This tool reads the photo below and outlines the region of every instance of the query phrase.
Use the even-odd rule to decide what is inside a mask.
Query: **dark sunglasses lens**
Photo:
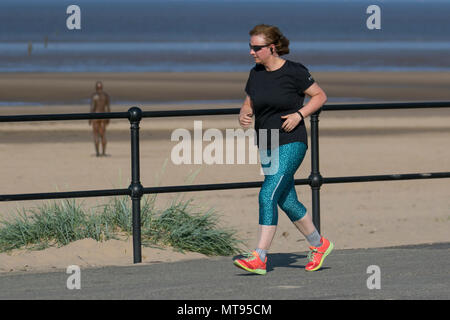
[[[264,47],[266,46],[257,46],[259,45],[252,46],[250,43],[249,45],[250,49],[251,49],[256,52],[257,52],[263,48]]]

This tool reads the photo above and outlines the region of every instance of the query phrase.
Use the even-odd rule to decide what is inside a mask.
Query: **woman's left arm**
[[[302,115],[304,120],[305,119],[312,114],[319,110],[327,100],[327,97],[325,93],[319,86],[317,83],[313,83],[308,89],[303,92],[311,97],[308,103],[298,110]],[[282,119],[285,119],[281,128],[287,132],[292,131],[302,120],[301,116],[297,112],[285,116],[281,116]]]
[[[303,116],[305,118],[316,112],[318,110],[324,105],[327,100],[327,97],[325,93],[319,86],[317,83],[313,83],[304,93],[311,97],[308,103],[298,110]]]

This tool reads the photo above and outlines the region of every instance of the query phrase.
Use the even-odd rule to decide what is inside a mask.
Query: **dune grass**
[[[66,200],[47,202],[40,206],[27,212],[23,210],[19,212],[10,219],[0,221],[0,252],[21,248],[36,250],[44,249],[53,246],[64,246],[74,241],[89,238],[99,241],[105,241],[111,239],[118,239],[120,235],[132,236],[132,210],[129,196],[111,198],[106,204],[94,208],[86,209],[78,202],[74,200]],[[188,251],[201,253],[207,255],[218,255],[227,256],[239,253],[239,246],[243,242],[236,238],[234,230],[219,227],[218,214],[212,209],[206,210],[193,205],[193,199],[173,201],[168,207],[162,210],[156,210],[155,205],[156,195],[142,197],[141,205],[141,226],[142,242],[143,246],[170,247],[183,252]]]
[[[43,249],[53,245],[62,246],[74,241],[86,238],[92,238],[99,241],[110,239],[112,235],[107,221],[104,221],[103,216],[99,215],[90,215],[78,204],[73,200],[65,200],[60,202],[47,202],[40,206],[27,212],[24,210],[17,213],[12,219],[0,221],[1,225],[0,232],[0,252],[25,247],[32,249]]]

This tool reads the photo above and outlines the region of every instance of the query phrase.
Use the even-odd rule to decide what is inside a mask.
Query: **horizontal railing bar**
[[[355,104],[345,105],[327,104],[322,107],[321,110],[327,111],[364,110],[394,109],[427,108],[450,108],[450,101],[444,102],[422,102],[400,103],[388,103],[366,104]],[[232,114],[237,114],[240,112],[240,108],[230,108],[226,109],[214,109],[192,110],[180,110],[158,111],[144,111],[142,114],[143,118],[148,117],[166,117],[189,116],[215,115]]]
[[[0,116],[0,122],[17,122],[40,121],[50,121],[73,120],[84,120],[107,119],[128,119],[130,113],[126,112],[110,112],[108,113],[84,113],[62,114],[46,114],[24,115],[20,115]]]
[[[129,189],[110,189],[106,190],[79,191],[65,192],[45,193],[22,194],[0,195],[0,202],[5,201],[37,200],[59,199],[68,198],[77,198],[94,197],[113,196],[130,195],[131,193]]]
[[[0,116],[0,122],[17,122],[40,121],[78,120],[113,119],[129,119],[130,112],[111,112],[109,113],[96,113],[52,114],[18,115],[14,115]],[[326,104],[320,110],[327,111],[363,110],[396,109],[436,108],[445,108],[450,107],[450,101],[435,101],[431,102],[410,102],[388,103],[382,103],[352,104],[346,105]],[[153,111],[146,111],[142,112],[142,118],[163,117],[195,116],[239,114],[241,108],[226,108],[224,109],[211,109],[189,110],[175,110]]]
[[[425,108],[423,109],[432,108],[446,108],[450,107],[450,101],[431,101],[429,102],[405,102],[383,103],[365,103],[359,104],[359,103],[343,105],[335,105],[331,104],[329,105],[325,104],[321,109],[324,111],[333,111],[356,110],[370,110],[393,109],[408,109]]]
[[[224,109],[210,109],[188,110],[190,109],[184,110],[175,110],[153,111],[142,111],[142,118],[149,117],[162,117],[195,116],[218,115],[235,114],[239,114],[241,108],[226,108]]]
[[[163,193],[180,192],[203,191],[222,190],[231,189],[252,188],[261,187],[264,181],[257,181],[255,182],[244,182],[234,183],[212,184],[191,185],[171,186],[157,187],[143,188],[144,194]],[[298,179],[296,184],[308,185],[310,181],[307,179]]]
[[[323,178],[323,183],[326,184],[341,183],[362,182],[383,181],[404,180],[425,179],[446,178],[450,178],[450,172],[436,172],[432,173],[422,173],[400,174],[381,175],[361,176],[337,177],[333,177]]]
[[[111,196],[130,195],[131,193],[129,189],[110,189],[108,190],[76,191],[68,192],[46,193],[24,194],[0,195],[0,201],[40,200],[53,199]],[[446,178],[450,178],[450,172],[436,172],[432,173],[421,173],[399,174],[382,175],[360,176],[334,177],[322,178],[322,184],[344,183],[357,182],[387,181],[398,180],[427,179]],[[252,182],[225,183],[219,184],[209,184],[189,185],[173,186],[153,187],[143,188],[143,193],[146,194],[182,192],[205,191],[250,188],[256,188],[262,186],[263,181],[256,181]],[[310,179],[294,179],[294,185],[310,185]]]
[[[323,178],[323,184],[354,182],[390,181],[395,180],[429,179],[442,178],[450,178],[450,172],[438,172],[436,173],[423,173],[401,174],[383,175],[361,176],[337,177]],[[214,184],[190,185],[144,188],[144,194],[180,192],[203,191],[222,190],[229,189],[250,188],[261,187],[262,181],[256,182],[244,182],[236,183]],[[310,185],[310,179],[294,179],[294,185]]]

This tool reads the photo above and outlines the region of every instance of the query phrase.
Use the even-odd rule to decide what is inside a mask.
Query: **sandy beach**
[[[195,108],[240,108],[248,73],[1,73],[0,78],[0,101],[16,101],[15,106],[0,106],[0,115],[88,112],[89,108],[87,101],[94,90],[95,81],[102,79],[105,91],[112,95],[112,111],[126,111],[131,105],[123,101],[138,102],[142,110],[169,110]],[[106,189],[128,187],[131,173],[130,158],[129,125],[128,120],[112,120],[107,131],[107,157],[95,158],[91,132],[87,121],[71,121],[0,124],[0,194]],[[450,108],[428,110],[398,110],[323,112],[320,118],[320,172],[325,177],[404,173],[449,172],[450,147]],[[450,179],[433,179],[387,182],[376,182],[324,185],[321,189],[321,233],[333,240],[337,249],[363,248],[450,241]],[[239,128],[236,115],[183,117],[144,119],[140,127],[141,182],[145,187],[179,185],[185,184],[190,175],[196,174],[191,184],[262,181],[258,164],[191,164],[175,165],[171,160],[171,151],[178,141],[171,141],[171,134],[175,129],[184,128],[192,132],[195,120],[201,120],[203,129],[214,128],[221,130]],[[331,100],[343,101],[450,101],[450,73],[416,72],[393,73],[385,72],[344,72],[332,73],[312,73]],[[83,267],[132,264],[132,242],[128,239],[98,243],[90,238],[61,247],[37,251],[17,250],[0,254],[0,272],[11,272],[61,270],[73,264]],[[207,208],[214,208],[220,215],[221,226],[236,229],[238,238],[244,239],[249,250],[256,245],[258,213],[258,188],[217,191],[191,192],[179,196],[194,198],[194,204]],[[308,250],[308,244],[280,209],[279,226],[270,252],[296,252]],[[206,257],[196,253],[181,254],[170,249],[163,250],[143,247],[143,264],[160,263]],[[0,220],[14,215],[18,208],[34,208],[40,201],[0,202]],[[299,199],[311,212],[311,192],[309,186],[296,186]],[[311,156],[309,151],[302,165],[295,175],[296,179],[307,178],[310,172]],[[157,197],[157,207],[163,208],[176,194],[162,194]],[[103,203],[105,198],[79,199],[88,207]]]

